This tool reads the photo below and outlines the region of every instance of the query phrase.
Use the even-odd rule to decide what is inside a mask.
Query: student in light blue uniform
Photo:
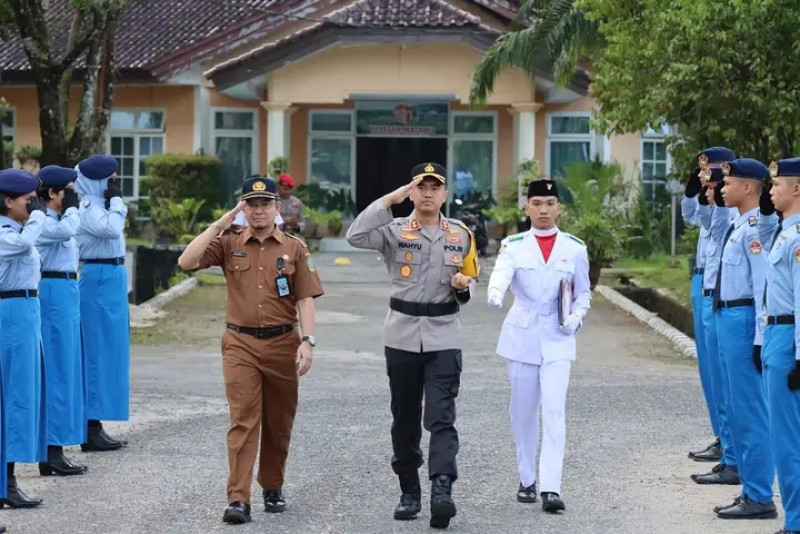
[[[80,223],[76,236],[83,264],[79,284],[86,396],[87,440],[82,446],[83,451],[105,451],[118,449],[126,443],[110,437],[103,429],[101,420],[127,421],[129,417],[129,384],[130,362],[129,306],[127,294],[127,274],[124,266],[125,248],[124,228],[127,211],[119,185],[117,160],[110,156],[95,155],[80,162],[76,168],[78,175],[75,188],[81,194]]]
[[[770,432],[782,504],[785,514],[783,534],[800,534],[800,424],[800,328],[796,317],[800,314],[800,158],[790,158],[771,163],[770,168],[772,179],[771,196],[776,208],[784,213],[781,228],[769,252],[767,273],[765,333],[762,353],[763,373],[769,413]]]
[[[702,318],[703,302],[703,276],[707,249],[710,236],[710,224],[712,207],[710,206],[699,176],[700,167],[691,170],[681,203],[682,217],[686,223],[699,228],[700,232],[696,248],[695,264],[691,272],[691,291],[690,296],[692,305],[694,333],[700,380],[710,419],[712,431],[716,439],[703,449],[689,452],[688,456],[696,461],[720,461],[722,452],[719,436],[718,412],[713,393],[712,384],[711,368],[706,350],[705,335]]]
[[[698,165],[701,170],[700,174],[706,189],[707,201],[712,208],[710,221],[702,221],[704,225],[708,224],[709,233],[704,264],[702,314],[703,332],[705,336],[705,346],[714,405],[717,412],[717,423],[722,455],[719,463],[712,468],[710,472],[693,474],[690,478],[699,484],[713,484],[736,485],[739,481],[736,456],[733,448],[728,420],[729,416],[723,383],[723,364],[720,357],[716,319],[712,308],[714,290],[716,283],[723,238],[732,220],[737,214],[735,209],[725,208],[721,193],[721,186],[723,175],[720,166],[723,162],[735,159],[734,152],[724,147],[711,147],[698,154]]]
[[[34,463],[45,460],[47,456],[45,391],[42,377],[43,361],[41,342],[41,321],[38,288],[40,276],[40,258],[35,244],[44,227],[45,207],[35,194],[40,182],[29,172],[15,169],[0,170],[0,368],[2,375],[7,471],[6,496],[0,500],[0,507],[31,508],[41,504],[41,500],[28,497],[17,485],[14,469],[15,462]]]
[[[84,405],[83,372],[80,333],[80,302],[77,278],[78,260],[78,247],[74,237],[80,222],[78,210],[79,198],[73,187],[78,173],[73,169],[51,165],[39,170],[38,177],[41,184],[37,194],[47,207],[44,229],[36,244],[42,260],[42,279],[39,287],[42,318],[42,337],[45,360],[45,381],[47,396],[47,433],[48,453],[47,462],[39,463],[39,472],[44,476],[54,475],[67,476],[84,474],[88,467],[74,464],[63,455],[63,447],[83,444],[86,440],[86,419]]]
[[[726,206],[736,208],[740,215],[726,231],[713,305],[716,314],[721,357],[727,371],[726,394],[729,400],[731,436],[737,456],[739,476],[743,487],[741,494],[732,504],[715,507],[716,514],[722,519],[751,519],[776,517],[777,513],[772,490],[775,473],[774,460],[769,432],[769,418],[762,379],[761,348],[763,343],[764,315],[763,303],[767,264],[767,257],[759,230],[760,200],[769,172],[767,166],[757,160],[742,158],[721,164],[724,178],[722,193]],[[773,215],[767,234],[773,234],[778,225],[777,216]]]

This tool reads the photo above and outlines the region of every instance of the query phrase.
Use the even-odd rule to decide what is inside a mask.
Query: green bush
[[[209,156],[165,154],[148,157],[147,162],[148,177],[143,180],[144,190],[149,197],[149,203],[154,209],[163,198],[178,203],[191,198],[203,201],[202,208],[198,215],[201,220],[209,218],[214,207],[219,204],[221,192],[220,186],[221,162],[218,158]]]
[[[160,235],[167,236],[176,242],[184,244],[188,243],[197,232],[198,215],[205,204],[204,200],[192,198],[185,199],[180,202],[174,202],[166,198],[161,198],[158,203],[152,206],[152,217],[158,228]]]
[[[687,225],[684,230],[683,234],[679,238],[676,243],[676,253],[680,255],[689,254],[695,254],[700,233],[700,229],[698,227]]]
[[[30,162],[34,162],[38,163],[41,158],[42,151],[40,147],[33,145],[22,145],[16,153],[16,156],[21,166]]]

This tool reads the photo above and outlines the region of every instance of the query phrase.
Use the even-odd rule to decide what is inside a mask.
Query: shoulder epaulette
[[[569,237],[569,238],[583,246],[586,246],[584,242],[580,239],[576,237],[571,234],[567,233],[564,234]]]
[[[469,235],[473,234],[469,227],[461,220],[457,219],[448,219],[451,223],[456,224],[461,227],[467,231]]]
[[[297,240],[300,244],[301,242],[302,247],[307,248],[308,246],[305,241],[304,241],[298,237],[291,234],[286,233],[283,235],[285,235],[290,238]]]

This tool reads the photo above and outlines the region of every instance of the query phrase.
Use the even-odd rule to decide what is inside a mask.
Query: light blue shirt
[[[683,196],[681,203],[681,210],[684,221],[688,224],[700,228],[700,233],[696,248],[695,267],[700,268],[705,268],[706,253],[711,233],[710,232],[711,207],[707,205],[700,205],[697,197],[690,198]]]
[[[716,282],[722,248],[722,242],[729,227],[738,214],[738,210],[732,208],[714,207],[711,211],[711,219],[709,227],[709,238],[707,244],[705,261],[704,264],[705,270],[703,278],[703,288],[710,290],[716,288]]]
[[[77,208],[71,208],[66,209],[64,215],[60,217],[58,213],[51,209],[47,209],[47,216],[44,221],[44,228],[36,243],[37,249],[41,255],[42,271],[77,272],[79,260],[79,252],[77,242],[74,237],[80,224],[80,216]]]
[[[40,270],[41,260],[35,244],[44,227],[45,214],[40,211],[34,211],[24,227],[17,222],[5,216],[0,216],[0,291],[29,290],[38,288],[40,277]]]
[[[124,232],[125,222],[128,208],[119,197],[112,198],[110,202],[110,209],[105,209],[105,200],[101,197],[88,196],[83,198],[80,209],[80,225],[75,237],[80,248],[80,260],[119,258],[124,257],[126,252]]]
[[[800,215],[794,215],[783,220],[780,232],[769,254],[768,261],[766,299],[766,315],[774,316],[783,315],[793,315],[800,318]],[[795,322],[795,349],[800,348],[800,322]],[[795,355],[796,359],[800,359],[800,350],[796,350]]]
[[[724,246],[720,274],[720,300],[724,301],[753,298],[756,309],[755,337],[754,344],[763,345],[764,316],[765,311],[762,305],[766,278],[767,262],[767,255],[761,242],[761,236],[759,230],[759,211],[757,207],[744,213],[735,220],[733,224],[734,228]]]

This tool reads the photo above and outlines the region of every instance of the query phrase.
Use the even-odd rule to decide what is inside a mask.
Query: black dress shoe
[[[752,501],[748,496],[743,496],[738,503],[733,506],[723,509],[717,512],[717,516],[722,519],[770,519],[778,517],[776,505],[772,501],[763,504]]]
[[[5,498],[0,499],[0,510],[6,506],[13,508],[33,508],[38,506],[42,503],[42,499],[30,498],[17,486],[16,477],[14,476],[9,476],[8,479],[7,493]]]
[[[72,476],[85,474],[88,470],[87,466],[74,464],[61,453],[49,455],[48,462],[39,462],[39,469],[40,475],[45,476],[57,475],[58,476]]]
[[[239,501],[235,501],[227,507],[223,515],[223,522],[231,524],[242,524],[251,522],[251,508],[249,504]]]
[[[557,493],[551,492],[541,492],[542,502],[542,511],[549,513],[554,513],[565,510],[565,505],[563,501]]]
[[[271,490],[265,490],[263,492],[266,513],[281,513],[285,511],[286,507],[286,502],[282,495],[281,489]]]
[[[536,484],[535,481],[533,484],[525,488],[521,482],[516,497],[518,502],[523,503],[534,503],[537,501]]]
[[[125,445],[125,442],[112,438],[106,434],[102,427],[94,426],[88,427],[87,442],[81,445],[81,450],[84,452],[100,452],[117,450],[121,448]]]
[[[704,449],[697,451],[689,452],[688,457],[696,461],[720,462],[722,456],[722,451],[720,439],[718,438]]]
[[[451,519],[457,514],[456,506],[451,496],[452,490],[452,479],[447,475],[439,475],[432,481],[430,506],[431,512],[430,524],[431,528],[444,529],[448,527]]]
[[[702,474],[695,474],[691,475],[692,480],[701,485],[737,485],[741,483],[738,474],[738,468],[722,464],[718,464],[712,468],[711,472]]]
[[[411,520],[416,519],[421,510],[421,493],[403,493],[401,496],[400,501],[394,511],[394,520]]]
[[[738,505],[741,500],[741,496],[738,496],[734,498],[733,502],[725,504],[719,505],[713,506],[713,510],[716,514],[722,510]]]

